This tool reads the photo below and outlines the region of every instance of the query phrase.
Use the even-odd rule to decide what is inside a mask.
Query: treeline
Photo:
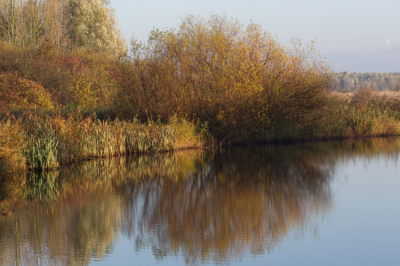
[[[344,91],[354,91],[360,88],[370,88],[374,90],[382,91],[386,90],[393,91],[400,91],[400,73],[355,73],[341,72],[334,75],[332,88],[335,90]]]

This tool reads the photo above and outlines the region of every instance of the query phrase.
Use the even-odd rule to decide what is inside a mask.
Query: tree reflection
[[[294,228],[301,229],[307,226],[316,213],[324,213],[330,208],[331,200],[329,185],[332,170],[329,166],[317,160],[311,153],[307,154],[296,149],[273,146],[268,148],[236,149],[217,155],[206,165],[200,168],[179,182],[165,178],[160,182],[154,181],[131,187],[131,203],[143,202],[143,207],[135,214],[140,216],[139,222],[142,226],[136,240],[138,250],[142,246],[151,245],[156,255],[161,258],[165,255],[182,253],[187,262],[205,261],[210,260],[221,262],[248,252],[258,254],[271,251]]]
[[[20,209],[8,216],[0,217],[0,265],[52,265],[56,264],[67,265],[87,265],[94,259],[100,259],[112,252],[114,244],[120,235],[125,222],[124,218],[129,211],[126,199],[123,192],[126,183],[140,183],[144,180],[157,180],[164,175],[177,180],[189,174],[193,167],[200,163],[201,151],[184,155],[179,153],[162,156],[149,156],[137,158],[121,158],[93,161],[66,169],[59,173],[34,173],[27,178],[19,176],[2,183],[2,192],[3,202],[14,200],[22,203]]]
[[[21,210],[0,221],[0,246],[2,250],[0,254],[0,265],[51,265],[55,264],[68,265],[88,265],[93,258],[102,258],[107,254],[112,254],[113,245],[120,232],[117,228],[121,228],[123,216],[123,205],[120,197],[109,195],[104,199],[100,194],[82,202],[70,202],[50,209],[39,206],[31,206],[26,210]],[[110,191],[102,191],[106,196]]]
[[[319,218],[330,212],[333,202],[329,184],[338,165],[360,157],[368,160],[376,156],[384,156],[397,160],[400,144],[400,139],[370,139],[358,141],[306,143],[291,145],[237,148],[219,152],[193,151],[160,155],[91,161],[65,169],[57,173],[38,173],[29,177],[19,176],[3,181],[0,187],[0,205],[12,202],[20,202],[20,207],[9,216],[0,216],[0,265],[33,265],[38,264],[87,265],[94,259],[101,259],[112,253],[117,240],[123,235],[133,240],[135,248],[139,252],[145,248],[151,248],[156,258],[161,259],[169,255],[182,255],[187,263],[212,262],[222,263],[250,254],[259,254],[271,252],[289,235],[296,232],[304,233],[318,225]]]

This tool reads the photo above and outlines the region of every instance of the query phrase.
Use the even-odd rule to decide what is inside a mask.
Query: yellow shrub
[[[9,120],[0,121],[0,179],[2,174],[3,174],[17,170],[24,169],[25,165],[25,159],[22,154],[23,144],[23,133],[21,128],[18,122]]]
[[[42,108],[46,110],[50,110],[55,109],[50,95],[41,85],[37,83],[21,77],[18,74],[10,72],[0,72],[0,111],[4,112],[22,110],[26,110],[38,107]]]
[[[91,108],[94,108],[96,105],[96,101],[97,99],[92,87],[93,83],[89,78],[84,75],[81,75],[74,77],[74,93],[77,101],[84,111]]]
[[[119,98],[121,112],[132,116],[138,114],[144,118],[159,117],[165,120],[177,113],[194,120],[208,121],[212,133],[220,140],[246,140],[263,136],[268,129],[277,124],[293,124],[303,132],[307,130],[316,118],[321,117],[326,96],[326,91],[330,78],[329,69],[315,52],[312,44],[303,47],[300,42],[294,42],[293,48],[286,48],[276,41],[271,35],[264,32],[258,24],[251,24],[245,27],[238,20],[230,19],[224,16],[213,15],[208,19],[191,16],[185,17],[177,30],[158,31],[154,30],[151,34],[148,43],[144,44],[133,40],[133,59],[131,71],[122,78],[122,86]],[[303,128],[297,125],[302,123],[307,125]]]

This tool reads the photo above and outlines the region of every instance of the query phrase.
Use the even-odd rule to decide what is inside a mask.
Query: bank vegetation
[[[53,1],[18,1],[26,8],[9,5],[13,1],[1,2],[9,12],[1,13],[0,46],[0,171],[4,173],[21,169],[51,169],[80,160],[134,153],[165,151],[188,147],[197,147],[206,145],[303,140],[361,136],[394,135],[400,132],[400,103],[397,96],[378,95],[370,89],[360,89],[350,96],[332,92],[333,73],[315,49],[312,43],[305,45],[293,39],[292,46],[286,47],[256,24],[243,25],[240,21],[223,16],[213,15],[206,19],[193,16],[185,16],[177,29],[152,30],[146,43],[132,39],[129,55],[120,35],[115,15],[106,3],[99,1],[67,1],[58,7],[64,15],[56,18],[59,28],[53,30],[50,19],[53,13],[45,11]],[[91,23],[91,18],[98,18],[97,24],[105,24],[103,35]],[[57,40],[52,32],[59,32]]]

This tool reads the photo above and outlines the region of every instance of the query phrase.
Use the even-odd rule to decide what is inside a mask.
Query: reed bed
[[[78,161],[131,154],[138,154],[171,151],[176,149],[178,142],[182,148],[181,135],[186,137],[191,134],[192,138],[195,138],[194,125],[188,122],[176,121],[172,124],[165,125],[160,122],[149,121],[144,124],[135,119],[129,121],[113,120],[100,120],[93,116],[84,118],[80,115],[71,115],[66,118],[59,114],[53,115],[33,113],[25,113],[18,118],[10,117],[0,123],[0,162],[1,172],[7,172],[3,169],[13,169],[18,168],[24,170],[30,169],[35,170],[45,170],[54,169],[67,164]],[[201,137],[197,137],[197,144],[200,144]]]
[[[60,161],[65,164],[70,162],[96,158],[102,158],[127,154],[133,154],[154,152],[169,151],[175,149],[175,141],[176,137],[174,129],[168,125],[157,124],[150,122],[146,124],[140,124],[137,120],[127,121],[113,120],[115,121],[101,121],[97,119],[88,118],[82,121],[71,119],[59,124],[58,138],[60,141],[59,149],[60,153]]]
[[[368,88],[361,88],[349,96],[344,97],[338,93],[331,95],[329,100],[330,106],[327,110],[324,118],[320,122],[325,130],[316,135],[317,138],[346,137],[385,136],[396,135],[400,135],[400,100],[396,95],[384,94]]]

